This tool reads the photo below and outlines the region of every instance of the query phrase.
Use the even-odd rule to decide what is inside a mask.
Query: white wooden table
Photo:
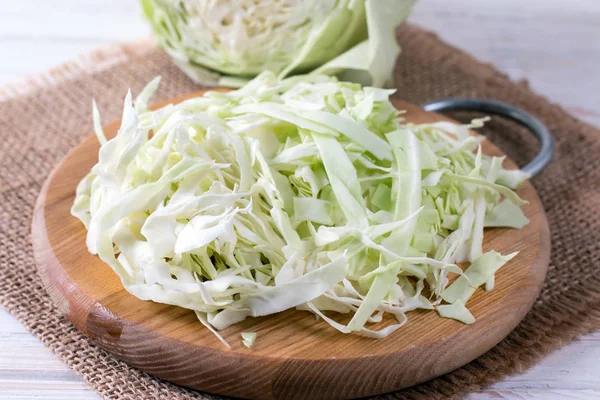
[[[600,1],[594,0],[421,0],[411,20],[436,31],[446,40],[495,65],[515,79],[527,78],[535,90],[562,104],[577,117],[600,126]],[[118,41],[125,41],[147,36],[148,30],[140,15],[136,0],[0,0],[0,47],[2,58],[0,65],[0,85],[37,73],[99,46]],[[100,397],[5,311],[0,309],[0,399],[71,399],[78,400],[96,399]],[[528,372],[510,377],[479,393],[470,395],[468,399],[600,399],[600,331],[580,339],[550,355]]]

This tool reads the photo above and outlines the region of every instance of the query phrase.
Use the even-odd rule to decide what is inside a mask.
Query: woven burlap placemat
[[[0,302],[100,394],[109,399],[214,399],[219,397],[188,390],[156,379],[127,365],[94,346],[57,312],[38,280],[30,240],[30,225],[33,206],[44,179],[62,157],[91,131],[91,99],[96,98],[105,122],[118,118],[123,97],[129,87],[136,93],[154,76],[163,75],[162,86],[155,99],[162,100],[199,89],[170,62],[167,56],[146,41],[99,51],[84,59],[58,68],[26,83],[0,90]],[[552,234],[552,256],[547,277],[539,297],[532,310],[514,332],[489,352],[467,365],[451,373],[418,386],[378,398],[454,398],[496,382],[507,374],[523,371],[545,355],[576,337],[600,327],[600,140],[599,131],[573,118],[561,108],[532,93],[525,83],[514,83],[490,66],[480,64],[466,54],[443,43],[434,36],[413,26],[405,26],[398,31],[404,51],[399,61],[395,78],[399,97],[416,103],[453,96],[480,97],[505,101],[526,109],[547,124],[556,140],[556,159],[544,172],[533,180],[547,212]],[[493,121],[484,132],[522,166],[536,152],[536,142],[519,127],[500,121]]]

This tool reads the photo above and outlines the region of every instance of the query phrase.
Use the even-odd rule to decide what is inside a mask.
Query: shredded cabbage
[[[106,141],[95,104],[94,125],[101,144],[98,162],[79,184],[72,212],[87,228],[87,246],[117,273],[126,289],[139,298],[193,309],[201,322],[227,344],[217,332],[250,316],[263,316],[294,308],[311,311],[340,332],[358,332],[370,337],[383,338],[403,326],[411,309],[437,309],[439,315],[472,324],[474,319],[464,305],[480,285],[492,289],[494,273],[514,256],[482,251],[484,228],[490,226],[522,227],[527,221],[519,206],[524,203],[514,191],[527,176],[502,169],[502,158],[484,156],[479,145],[481,138],[470,136],[467,128],[481,126],[483,119],[469,125],[404,123],[388,98],[394,92],[340,81],[322,74],[280,79],[268,71],[234,92],[212,92],[150,112],[146,106],[159,81],[153,80],[134,102],[131,93],[126,96],[121,126],[116,137]],[[378,330],[368,328],[389,313],[396,321]],[[351,314],[348,324],[339,323],[336,314]],[[464,272],[456,264],[471,263]]]
[[[282,77],[319,68],[319,73],[335,73],[346,70],[352,71],[345,79],[365,81],[366,74],[374,87],[390,84],[395,61],[400,51],[395,35],[395,28],[407,18],[416,0],[235,0],[141,0],[143,11],[153,30],[158,42],[190,78],[204,84],[238,87],[264,70],[272,71]]]
[[[248,348],[251,348],[255,342],[257,337],[257,333],[255,332],[242,332],[241,335],[242,339],[242,343]]]

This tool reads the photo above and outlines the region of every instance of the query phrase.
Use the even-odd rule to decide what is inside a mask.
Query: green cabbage
[[[257,337],[257,333],[255,332],[243,332],[241,333],[243,345],[247,347],[251,348],[255,342]]]
[[[94,125],[101,144],[98,162],[78,186],[72,213],[87,226],[87,246],[117,273],[126,289],[139,298],[193,309],[201,322],[222,339],[216,332],[251,316],[263,316],[294,308],[311,311],[342,333],[357,332],[376,338],[387,336],[406,322],[407,311],[437,308],[439,315],[470,323],[474,320],[464,305],[479,286],[493,287],[494,273],[514,256],[481,251],[485,226],[522,227],[527,221],[519,207],[523,202],[514,191],[527,175],[502,169],[503,158],[483,156],[479,144],[483,138],[470,135],[467,128],[481,126],[483,119],[464,126],[445,123],[416,125],[404,123],[388,99],[393,91],[345,83],[324,75],[298,76],[281,80],[268,71],[235,92],[213,92],[150,112],[146,105],[160,80],[153,80],[134,102],[128,93],[118,136],[107,141],[102,131],[98,109],[94,106]],[[381,321],[386,313],[396,321],[379,330],[369,329],[370,324]],[[351,313],[352,319],[345,326],[335,319],[336,313]],[[464,272],[455,264],[464,262],[472,263]]]
[[[393,67],[400,50],[395,38],[395,29],[408,15],[416,0],[265,0],[261,1],[247,0],[141,0],[143,11],[152,28],[159,43],[189,77],[200,83],[238,86],[246,80],[268,69],[283,78],[292,73],[307,72],[319,67],[320,73],[333,73],[348,69],[363,72],[352,77],[364,81],[364,73],[369,74],[373,87],[390,84]]]

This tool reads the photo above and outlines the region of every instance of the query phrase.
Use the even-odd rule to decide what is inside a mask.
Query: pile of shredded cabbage
[[[94,107],[94,126],[101,145],[98,162],[78,186],[72,213],[87,226],[87,247],[117,272],[125,288],[138,298],[193,309],[201,322],[226,343],[216,331],[252,316],[264,316],[292,308],[309,310],[342,333],[357,332],[376,338],[386,337],[406,322],[406,312],[417,309],[436,309],[439,315],[471,324],[475,319],[464,305],[480,285],[492,289],[495,272],[514,256],[482,251],[484,228],[498,226],[520,228],[528,222],[519,206],[524,203],[514,191],[527,177],[522,171],[502,169],[503,158],[482,156],[480,145],[483,138],[469,135],[468,128],[482,126],[482,119],[463,126],[447,123],[413,125],[403,123],[388,98],[394,91],[364,87],[319,74],[278,80],[273,73],[263,73],[238,91],[213,92],[150,112],[146,106],[160,79],[153,80],[134,102],[127,94],[120,130],[115,138],[107,141],[101,127],[98,110]],[[369,323],[381,322],[385,313],[396,318],[380,330],[368,329]],[[336,313],[351,313],[347,325],[336,321]],[[464,272],[456,263],[471,262]]]

